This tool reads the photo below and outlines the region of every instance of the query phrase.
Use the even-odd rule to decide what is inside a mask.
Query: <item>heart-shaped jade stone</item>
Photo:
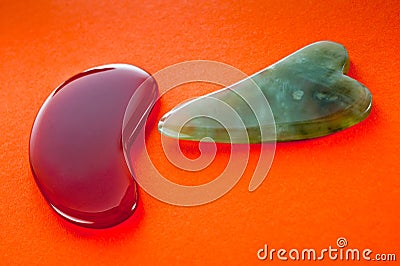
[[[307,46],[283,59],[271,66],[231,86],[183,104],[178,106],[163,116],[159,123],[159,132],[171,137],[198,141],[210,136],[215,142],[248,143],[256,143],[268,141],[286,141],[306,139],[323,136],[353,126],[367,117],[371,110],[372,98],[367,88],[357,81],[345,75],[349,67],[349,60],[347,52],[344,46],[330,41],[321,41]],[[224,117],[225,124],[214,120],[212,116],[217,113],[219,117]],[[240,117],[241,123],[233,121],[232,111]],[[260,102],[260,96],[268,101],[270,109]],[[221,108],[221,104],[230,106],[231,111],[227,112],[228,108]],[[259,87],[260,93],[254,83]]]

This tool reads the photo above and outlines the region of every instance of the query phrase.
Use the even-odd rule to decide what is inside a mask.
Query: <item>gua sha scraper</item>
[[[71,78],[62,84],[50,95],[41,108],[37,116],[32,129],[30,141],[30,164],[36,182],[46,200],[55,211],[66,220],[85,227],[96,228],[106,228],[117,224],[125,220],[134,212],[138,198],[136,184],[126,164],[122,148],[122,126],[124,114],[128,103],[131,97],[139,103],[134,113],[139,117],[143,117],[158,96],[157,86],[148,73],[136,67],[122,64],[115,64],[90,69]],[[145,86],[139,86],[146,80]]]
[[[268,141],[288,141],[306,139],[323,136],[349,127],[358,123],[367,117],[371,110],[372,98],[367,88],[357,81],[345,75],[349,67],[349,59],[345,47],[337,43],[326,41],[322,41],[311,44],[281,60],[273,65],[231,86],[185,103],[178,106],[162,117],[158,126],[161,133],[174,138],[199,141],[206,137],[211,137],[215,142],[236,143],[256,143]],[[248,136],[230,138],[227,132],[235,132],[235,125],[229,125],[225,128],[214,120],[200,115],[204,109],[211,110],[218,110],[218,102],[226,103],[235,110],[243,122]],[[257,120],[249,106],[254,109],[263,108],[251,103],[257,102],[257,96],[254,92],[254,83],[259,87],[270,105],[274,119]],[[276,134],[260,134],[260,128],[263,128],[263,132],[275,132],[276,126]],[[267,117],[270,110],[256,110],[262,113]],[[248,102],[244,101],[239,95],[245,95]],[[220,101],[210,101],[209,97]],[[182,121],[189,121],[183,125],[182,125]],[[230,116],[227,112],[224,116]],[[275,120],[275,128],[273,124]]]

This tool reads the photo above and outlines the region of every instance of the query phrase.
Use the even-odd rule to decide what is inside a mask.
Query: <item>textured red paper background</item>
[[[399,134],[400,36],[399,1],[315,1],[297,0],[293,1],[253,1],[234,3],[225,1],[197,4],[189,2],[142,3],[135,1],[1,1],[0,6],[0,133],[0,258],[1,264],[116,264],[233,264],[280,263],[276,261],[258,262],[256,253],[265,243],[274,248],[325,248],[330,245],[334,246],[338,237],[346,237],[351,248],[371,248],[374,252],[395,253],[400,260],[399,242],[400,205]],[[307,44],[324,39],[340,42],[348,48],[352,64],[349,75],[366,84],[373,94],[374,105],[370,117],[359,125],[330,136],[313,140],[279,144],[271,171],[260,188],[253,193],[246,191],[256,159],[251,159],[248,170],[235,188],[218,201],[203,206],[186,208],[167,205],[142,192],[137,213],[124,224],[105,231],[87,231],[65,224],[48,207],[33,180],[28,164],[28,144],[30,129],[36,114],[44,100],[57,85],[78,72],[97,65],[119,62],[134,64],[152,73],[172,64],[193,59],[215,60],[233,65],[250,75]],[[184,179],[182,172],[167,164],[161,150],[157,131],[153,131],[148,139],[154,143],[149,149],[161,171],[168,171],[175,180]],[[174,103],[201,93],[194,85],[162,98],[162,113]],[[222,157],[213,168],[220,169],[224,162]],[[208,180],[208,175],[200,175],[198,182]]]

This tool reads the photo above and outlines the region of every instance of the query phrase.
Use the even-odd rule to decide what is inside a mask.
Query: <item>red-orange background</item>
[[[266,244],[273,248],[324,248],[335,243],[338,237],[346,237],[351,248],[371,248],[375,252],[396,253],[399,260],[400,187],[399,148],[400,51],[400,5],[398,1],[297,1],[249,1],[241,3],[219,1],[196,4],[192,2],[87,1],[1,1],[0,6],[0,138],[0,258],[1,264],[117,264],[233,264],[280,263],[276,261],[257,261],[256,251]],[[270,172],[261,187],[251,194],[247,190],[255,160],[251,160],[249,168],[235,188],[219,200],[203,206],[186,208],[173,206],[160,202],[142,191],[138,211],[124,224],[105,231],[89,231],[70,226],[58,218],[47,205],[35,184],[29,169],[28,144],[30,129],[36,114],[44,100],[57,85],[74,74],[97,65],[119,62],[134,64],[152,73],[172,64],[193,59],[205,59],[224,62],[251,74],[309,43],[325,39],[340,42],[348,48],[352,63],[349,75],[361,81],[372,91],[374,104],[371,115],[362,123],[344,131],[323,138],[277,145],[276,155]],[[174,103],[201,93],[194,85],[162,98],[161,112],[167,111]],[[183,174],[160,157],[155,163],[163,171],[168,171],[176,182]],[[156,160],[161,154],[158,132],[154,130],[150,135],[150,152]]]

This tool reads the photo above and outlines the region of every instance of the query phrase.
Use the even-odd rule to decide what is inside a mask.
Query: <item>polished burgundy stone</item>
[[[37,116],[32,129],[30,143],[30,161],[33,174],[37,184],[46,200],[57,213],[67,220],[85,227],[102,228],[113,226],[125,220],[134,212],[138,198],[136,184],[127,166],[123,153],[121,140],[122,136],[122,123],[126,107],[131,97],[136,97],[140,107],[136,111],[138,117],[142,117],[157,97],[157,84],[152,81],[137,89],[149,76],[145,71],[130,65],[116,64],[118,65],[107,65],[88,70],[73,77],[62,84],[51,94],[41,108]]]

